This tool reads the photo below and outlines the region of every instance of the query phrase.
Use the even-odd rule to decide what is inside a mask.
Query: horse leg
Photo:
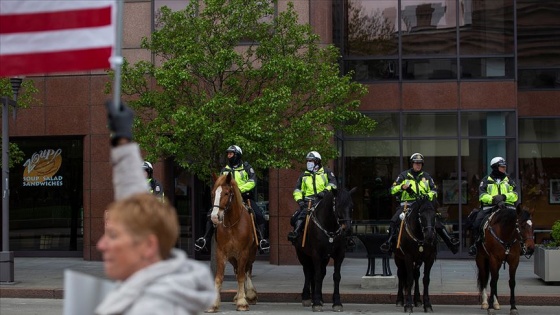
[[[409,312],[413,312],[412,295],[412,288],[414,280],[413,270],[414,268],[414,264],[412,260],[413,259],[405,259],[406,271],[405,285],[404,286],[405,294],[404,292],[405,297],[405,301],[404,310],[405,313]]]
[[[424,311],[427,312],[433,312],[432,304],[431,303],[429,293],[430,276],[432,267],[433,267],[433,263],[435,259],[435,257],[431,258],[433,259],[428,259],[428,260],[425,264],[424,268],[423,283],[423,297]]]
[[[314,259],[315,266],[319,266],[320,267],[315,269],[314,278],[314,289],[312,293],[312,310],[314,311],[321,312],[323,304],[322,293],[322,286],[324,278],[326,274],[326,266],[328,263],[328,259]]]
[[[332,298],[333,304],[332,309],[333,307],[333,311],[338,312],[342,312],[343,310],[343,306],[340,299],[340,294],[339,289],[341,278],[341,267],[344,257],[337,257],[334,261],[334,271],[333,275],[334,289]]]
[[[217,294],[214,304],[210,308],[205,311],[208,313],[215,313],[219,310],[220,306],[221,299],[220,294],[224,277],[225,268],[226,260],[223,253],[216,249],[216,267],[215,282],[215,286]]]
[[[500,306],[497,299],[497,285],[499,277],[500,262],[495,259],[491,259],[490,262],[490,291],[488,314],[492,315],[496,313],[492,310],[499,310]]]
[[[249,311],[249,305],[247,301],[245,291],[246,273],[246,269],[247,259],[245,258],[238,259],[238,263],[236,271],[236,277],[238,286],[237,290],[236,311]]]
[[[517,268],[519,263],[519,256],[515,256],[511,262],[508,262],[509,266],[509,276],[510,298],[510,315],[517,315],[518,313],[516,306],[515,297],[515,291],[516,281],[515,277]]]
[[[246,269],[248,269],[246,273],[245,284],[246,299],[250,305],[254,305],[257,303],[258,297],[257,292],[252,282],[252,264],[251,266]]]
[[[406,276],[405,267],[402,262],[403,261],[398,258],[396,256],[394,260],[397,267],[398,290],[397,293],[396,302],[396,306],[404,306],[404,302],[403,291],[404,280]]]
[[[488,309],[488,297],[486,288],[487,288],[489,277],[488,269],[489,269],[488,263],[488,259],[479,251],[476,257],[476,262],[478,271],[477,280],[478,288],[481,298],[481,309]]]
[[[420,298],[419,284],[420,270],[419,266],[417,265],[416,265],[413,271],[414,271],[414,291],[413,302],[415,307],[418,307],[422,305],[422,302]]]
[[[303,253],[300,257],[300,255],[297,256],[300,258],[300,263],[302,264],[304,276],[304,284],[301,295],[302,299],[302,304],[305,308],[311,306],[311,286],[313,282],[313,276],[314,272],[313,263],[309,258],[303,257]]]

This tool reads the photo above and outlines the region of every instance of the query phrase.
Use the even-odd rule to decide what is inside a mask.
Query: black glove
[[[317,193],[316,197],[317,195],[317,197],[322,199],[323,198],[325,197],[325,191],[320,191],[322,192]]]
[[[301,199],[297,201],[297,202],[300,207],[301,208],[305,207],[305,203],[304,200]]]
[[[119,139],[124,138],[132,141],[132,129],[134,116],[134,112],[127,106],[123,103],[119,104],[118,108],[114,105],[113,101],[107,101],[105,104],[107,109],[108,115],[108,127],[111,132],[111,145],[116,146]]]
[[[493,196],[492,200],[492,204],[497,205],[501,202],[503,202],[505,200],[505,196],[503,195],[497,195]]]

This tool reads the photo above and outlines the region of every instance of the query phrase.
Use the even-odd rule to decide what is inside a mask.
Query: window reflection
[[[397,16],[396,1],[370,1],[348,0],[347,3],[347,53],[349,55],[396,55],[398,42],[397,39]]]

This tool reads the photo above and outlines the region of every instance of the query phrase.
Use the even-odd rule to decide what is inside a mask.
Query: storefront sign
[[[23,180],[23,186],[63,186],[63,176],[55,176],[62,164],[62,149],[44,149],[46,150],[41,150],[32,154],[31,158],[25,161],[24,165]]]

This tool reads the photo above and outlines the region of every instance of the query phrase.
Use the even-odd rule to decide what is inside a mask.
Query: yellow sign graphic
[[[24,163],[23,182],[23,186],[63,186],[62,176],[55,176],[62,164],[62,149],[46,149],[33,153],[31,158]]]

